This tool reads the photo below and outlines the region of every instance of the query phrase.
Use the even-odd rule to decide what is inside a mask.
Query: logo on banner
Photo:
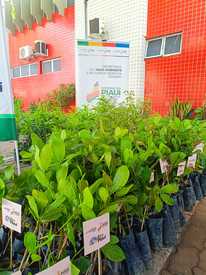
[[[97,250],[98,250],[110,242],[110,228],[109,215],[108,213],[101,216],[83,223],[84,246],[84,254],[85,256]]]

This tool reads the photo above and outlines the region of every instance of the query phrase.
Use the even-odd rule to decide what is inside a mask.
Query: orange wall
[[[177,97],[183,101],[189,101],[196,107],[202,104],[202,102],[206,100],[206,7],[205,0],[149,0],[148,19],[148,24],[147,39],[168,34],[179,32],[183,32],[183,40],[182,53],[178,55],[146,59],[145,98],[150,99],[152,103],[153,110],[164,114],[168,112],[169,106]]]
[[[25,64],[37,62],[39,69],[38,76],[34,76],[25,78],[12,79],[14,94],[16,96],[24,99],[24,106],[26,107],[31,103],[37,101],[46,97],[49,91],[50,92],[61,84],[74,83],[75,78],[74,57],[74,6],[71,7],[66,9],[64,17],[58,14],[54,14],[51,23],[44,19],[41,26],[35,24],[32,30],[25,29],[23,33],[17,33],[14,37],[11,33],[9,37],[10,55],[10,59],[11,67],[13,67]],[[26,45],[34,45],[34,40],[43,40],[48,44],[49,50],[49,56],[45,58],[39,58],[28,61],[23,61],[19,59],[19,48]],[[42,74],[40,65],[42,60],[56,58],[61,57],[61,71],[47,74]]]

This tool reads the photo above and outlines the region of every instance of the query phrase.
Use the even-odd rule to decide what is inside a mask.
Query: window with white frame
[[[38,75],[38,64],[36,63],[32,63],[34,64],[28,64],[20,66],[15,67],[12,69],[13,75],[12,73],[13,78],[29,77]]]
[[[57,59],[53,59],[44,61],[42,61],[42,73],[45,74],[53,72],[61,71],[61,61],[58,57]]]
[[[147,41],[146,58],[157,57],[161,56],[165,56],[177,54],[181,52],[182,38],[182,34],[180,33],[176,34],[174,34],[161,37],[153,39]]]

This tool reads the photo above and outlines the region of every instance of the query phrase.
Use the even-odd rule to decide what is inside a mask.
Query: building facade
[[[130,43],[129,86],[129,90],[135,92],[136,98],[150,100],[154,111],[163,114],[167,113],[172,102],[178,97],[181,101],[191,102],[195,108],[205,101],[206,84],[205,63],[206,49],[205,45],[206,15],[206,7],[205,0],[196,1],[192,0],[137,0],[81,0],[55,1],[29,0],[33,20],[37,11],[41,13],[41,18],[37,18],[38,24],[31,21],[31,14],[18,12],[18,3],[28,3],[28,0],[12,0],[16,6],[17,16],[15,20],[8,20],[7,24],[11,30],[15,29],[15,23],[21,30],[15,34],[9,33],[9,40],[10,60],[13,73],[13,86],[15,96],[22,97],[26,106],[33,102],[46,97],[48,93],[55,89],[61,84],[75,83],[75,39],[90,38],[90,20],[98,18],[104,23],[104,28],[107,33],[107,38],[111,41]],[[35,40],[44,40],[48,46],[48,56],[35,57],[29,60],[23,60],[19,58],[19,48],[28,45],[34,45]],[[23,26],[22,18],[30,21],[30,28]],[[56,2],[59,6],[52,10],[49,4]],[[87,2],[87,9],[84,8]]]
[[[147,40],[154,42],[150,44],[153,57],[145,58],[145,98],[151,100],[153,110],[162,114],[167,114],[170,105],[177,97],[182,101],[192,102],[193,107],[200,106],[206,99],[206,42],[205,38],[206,28],[206,4],[205,0],[193,1],[195,0],[186,0],[182,1],[176,0],[149,0],[148,7],[148,17]],[[173,54],[167,54],[168,46]],[[166,38],[174,34],[173,38]],[[179,34],[181,36],[174,36]]]
[[[64,11],[63,15],[56,11],[52,12],[50,20],[43,16],[40,23],[41,24],[33,23],[31,27],[32,28],[24,27],[22,31],[18,31],[14,33],[9,32],[9,44],[10,62],[12,74],[12,82],[14,94],[15,96],[23,99],[24,108],[27,108],[30,104],[47,97],[47,95],[62,84],[74,84],[75,80],[75,65],[74,36],[75,38],[74,29],[74,5],[69,5]],[[48,53],[46,56],[42,55],[33,56],[27,59],[21,59],[20,54],[20,48],[27,46],[35,47],[35,41],[45,41],[48,49]]]

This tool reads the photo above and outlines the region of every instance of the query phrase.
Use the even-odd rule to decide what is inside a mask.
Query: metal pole
[[[88,37],[88,0],[84,0],[84,9],[85,23],[85,38],[87,41]]]
[[[0,30],[2,38],[2,52],[5,65],[5,70],[6,68],[5,75],[5,83],[7,83],[7,87],[12,104],[11,105],[12,111],[14,114],[14,109],[13,98],[11,81],[10,72],[10,66],[8,53],[7,40],[7,36],[5,23],[4,10],[4,1],[2,0],[0,0]],[[17,171],[18,176],[20,173],[20,165],[18,149],[18,145],[17,140],[14,141],[16,157]]]

